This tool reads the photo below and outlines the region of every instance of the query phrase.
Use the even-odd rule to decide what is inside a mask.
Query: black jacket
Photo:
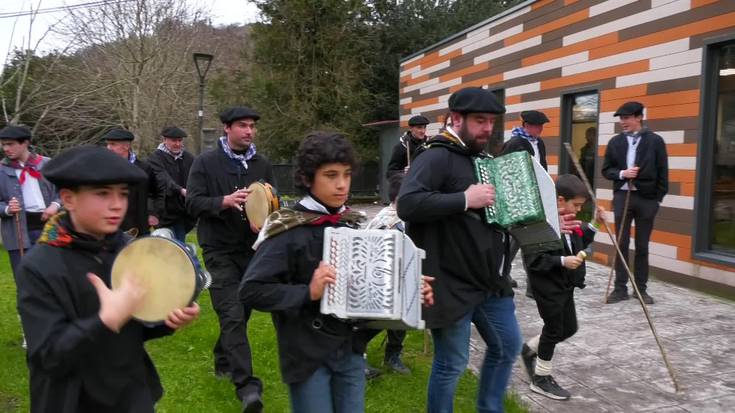
[[[244,213],[232,208],[222,209],[223,197],[232,193],[237,188],[245,188],[257,181],[267,182],[275,187],[272,166],[266,158],[257,153],[248,163],[248,170],[244,168],[241,163],[227,156],[218,142],[216,147],[198,156],[193,162],[187,183],[186,209],[191,217],[198,220],[197,232],[199,243],[205,251],[214,249],[224,252],[240,251],[252,255],[252,246],[257,236],[250,228]]]
[[[408,131],[399,138],[399,143],[396,144],[393,150],[388,166],[386,174],[386,178],[390,178],[394,174],[399,173],[403,173],[405,168],[408,164],[408,155],[407,151],[410,150],[411,160],[424,148],[422,148],[424,141],[416,139]]]
[[[155,213],[159,220],[159,225],[163,227],[169,226],[179,222],[184,222],[189,230],[194,227],[194,220],[190,218],[186,211],[185,198],[181,194],[181,189],[186,187],[190,170],[195,158],[191,153],[184,151],[182,157],[177,159],[161,150],[156,150],[149,156],[148,161],[154,174],[156,183],[158,189],[155,204]]]
[[[128,209],[120,227],[121,230],[126,231],[136,227],[139,236],[146,235],[150,233],[148,222],[149,215],[154,215],[154,206],[157,190],[155,176],[150,164],[137,158],[134,164],[148,174],[148,180],[130,187],[128,200]]]
[[[117,335],[106,328],[98,316],[100,305],[96,291],[85,275],[89,272],[99,275],[109,287],[112,261],[124,244],[124,235],[118,231],[107,249],[96,251],[39,244],[30,250],[21,262],[18,279],[18,308],[28,345],[27,360],[30,376],[31,413],[95,413],[101,411],[137,413],[146,403],[145,398],[134,400],[147,390],[152,398],[148,411],[153,412],[153,403],[163,395],[159,378],[143,344],[146,340],[173,333],[166,326],[147,327],[137,321],[129,321]],[[121,405],[137,406],[125,409]],[[96,404],[96,408],[84,407]]]
[[[643,129],[636,153],[635,165],[640,167],[637,178],[632,181],[641,196],[661,202],[668,191],[668,157],[665,143],[661,137],[647,129]],[[628,141],[625,134],[621,133],[613,137],[607,145],[602,168],[602,175],[613,182],[613,188],[616,192],[625,184],[626,180],[620,178],[620,171],[627,169],[627,159]]]
[[[502,155],[514,152],[527,151],[533,159],[534,155],[533,145],[526,139],[520,136],[514,136],[502,146]],[[542,139],[538,138],[538,147],[540,162],[541,166],[546,170],[548,170],[545,145]]]
[[[513,296],[508,277],[503,277],[501,265],[507,252],[507,233],[501,228],[486,224],[480,219],[485,213],[481,210],[465,211],[465,200],[464,191],[472,184],[477,183],[472,157],[459,150],[452,150],[450,145],[425,149],[414,161],[401,187],[397,202],[398,216],[407,223],[407,233],[418,246],[426,251],[426,258],[423,262],[423,274],[437,278],[433,283],[435,303],[432,307],[424,308],[424,316],[428,328],[437,328],[449,326],[465,315],[490,295],[501,296]]]
[[[312,301],[309,292],[309,283],[322,257],[325,225],[313,226],[307,225],[294,228],[266,240],[259,246],[248,267],[239,291],[242,302],[248,307],[261,311],[271,312],[273,323],[277,332],[281,374],[284,383],[297,383],[306,380],[339,348],[350,346],[357,355],[364,353],[367,343],[378,331],[372,330],[353,330],[354,325],[320,313],[320,300]]]

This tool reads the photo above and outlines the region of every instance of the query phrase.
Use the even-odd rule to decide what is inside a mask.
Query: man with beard
[[[166,128],[161,132],[162,142],[150,156],[148,160],[154,173],[158,189],[158,196],[156,200],[156,209],[159,220],[159,227],[165,227],[172,230],[176,239],[180,241],[185,241],[186,235],[194,227],[195,221],[187,214],[185,206],[186,185],[190,169],[195,157],[184,149],[183,141],[188,135],[176,126]]]
[[[144,236],[150,234],[150,227],[158,225],[158,219],[154,214],[154,201],[157,191],[154,173],[149,164],[138,157],[132,149],[131,144],[135,137],[130,131],[118,127],[109,131],[103,136],[107,149],[111,151],[147,173],[148,179],[130,186],[129,193],[128,209],[120,229],[134,236]]]
[[[486,224],[482,218],[483,208],[494,204],[495,190],[492,185],[478,184],[472,159],[487,156],[483,151],[487,144],[497,115],[505,112],[505,108],[497,102],[492,93],[482,88],[464,88],[449,97],[451,124],[426,143],[426,148],[412,163],[398,196],[397,209],[399,217],[407,222],[407,233],[418,246],[426,251],[423,273],[436,278],[434,284],[435,306],[423,309],[427,328],[431,328],[434,345],[434,360],[428,387],[428,412],[452,412],[456,386],[468,363],[471,323],[475,324],[487,347],[480,378],[477,399],[477,412],[499,412],[503,410],[503,398],[512,370],[513,364],[521,348],[520,330],[514,313],[513,293],[508,278],[503,276],[506,261],[508,233],[498,226]]]
[[[409,157],[412,159],[417,155],[421,148],[426,137],[426,127],[430,122],[425,116],[417,115],[410,118],[408,122],[409,129],[400,138],[394,149],[388,165],[388,169],[386,175],[388,179],[393,175],[397,173],[405,173],[406,169],[409,165]]]
[[[644,106],[638,102],[626,102],[614,114],[619,120],[622,132],[611,139],[607,145],[602,168],[602,175],[613,182],[613,203],[615,224],[621,251],[627,258],[629,250],[631,222],[635,220],[635,243],[634,278],[642,300],[647,304],[653,304],[654,300],[647,292],[649,242],[657,212],[662,201],[668,190],[668,156],[663,138],[643,126],[643,114]],[[616,259],[616,274],[614,290],[608,297],[607,303],[611,304],[628,299],[627,287],[628,277],[622,262]],[[626,197],[629,197],[626,213]]]
[[[243,305],[238,298],[238,288],[254,253],[252,247],[257,237],[257,229],[248,222],[244,214],[244,206],[248,199],[247,187],[255,182],[263,181],[275,186],[272,167],[268,160],[257,152],[254,140],[256,133],[256,123],[261,116],[249,107],[234,107],[220,113],[225,135],[220,137],[215,148],[203,153],[194,160],[187,183],[186,207],[190,216],[199,220],[197,232],[206,267],[212,276],[212,284],[209,289],[213,306],[219,318],[220,333],[214,348],[215,362],[215,374],[220,377],[229,377],[235,386],[238,398],[242,400],[243,412],[249,413],[262,412],[262,382],[253,375],[251,351],[247,335],[247,325],[252,309]]]

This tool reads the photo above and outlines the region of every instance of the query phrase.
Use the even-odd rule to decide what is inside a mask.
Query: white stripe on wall
[[[506,105],[506,113],[514,113],[523,111],[528,110],[538,110],[548,108],[556,108],[560,106],[561,97],[555,97],[557,98],[552,98],[533,101],[518,103],[520,104]]]
[[[695,48],[697,49],[688,50],[683,52],[672,54],[667,56],[655,57],[650,59],[650,70],[662,69],[665,68],[678,66],[691,63],[698,63],[702,61],[702,48]]]
[[[590,53],[587,50],[582,52],[571,55],[549,60],[544,62],[518,69],[508,71],[504,73],[503,78],[504,80],[508,80],[542,72],[549,70],[587,61]]]
[[[590,17],[596,16],[604,13],[618,8],[637,1],[638,0],[608,0],[590,7],[589,12]]]
[[[616,88],[654,82],[697,76],[701,75],[701,63],[697,62],[698,63],[690,63],[679,66],[649,71],[635,74],[616,77]]]
[[[540,82],[531,83],[506,89],[506,97],[519,95],[527,93],[531,93],[540,91]]]
[[[411,78],[413,78],[414,79],[430,73],[446,68],[450,66],[451,62],[449,59],[445,61],[437,64],[426,68],[411,74]]]
[[[696,157],[680,156],[669,156],[668,160],[669,162],[669,169],[694,170],[696,169]]]
[[[451,79],[447,81],[439,83],[438,82],[433,85],[428,86],[420,88],[420,94],[426,94],[438,90],[444,89],[456,85],[461,84],[463,78],[459,77],[457,78]],[[434,78],[438,81],[440,78]]]
[[[676,54],[690,50],[690,43],[689,38],[684,38],[669,42],[633,50],[581,63],[563,67],[561,75],[566,76],[624,64],[645,59]]]
[[[439,83],[439,78],[433,78],[408,86],[407,86],[402,89],[402,93],[405,93],[420,89],[423,87],[433,85]]]
[[[597,37],[621,30],[641,25],[670,16],[690,10],[690,0],[677,0],[670,3],[635,14],[618,19],[592,28],[568,35],[563,38],[563,46],[566,46]]]
[[[531,38],[503,48],[475,57],[473,61],[475,65],[488,61],[526,49],[535,46],[540,45],[542,41],[542,36],[536,36]]]

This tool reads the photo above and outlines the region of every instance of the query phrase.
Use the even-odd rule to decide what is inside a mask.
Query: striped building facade
[[[658,213],[650,245],[650,272],[659,277],[707,287],[735,286],[735,255],[708,252],[707,242],[697,239],[698,225],[711,204],[698,202],[712,186],[705,185],[699,166],[711,164],[702,143],[713,140],[714,126],[708,129],[703,111],[716,111],[703,102],[708,99],[707,60],[722,45],[735,41],[735,0],[539,0],[526,2],[401,61],[400,96],[401,126],[416,113],[430,118],[429,135],[436,133],[443,124],[449,95],[462,87],[479,86],[499,93],[508,109],[501,126],[506,140],[512,128],[520,125],[519,112],[533,109],[543,111],[550,119],[542,135],[547,147],[549,172],[553,175],[569,170],[569,163],[562,154],[562,142],[571,140],[574,97],[580,94],[595,94],[598,103],[593,122],[597,135],[594,179],[596,194],[605,208],[611,211],[612,183],[602,177],[600,170],[607,143],[620,130],[613,113],[624,101],[637,100],[646,106],[645,125],[664,138],[668,149],[670,189]],[[606,264],[610,263],[613,251],[608,234],[597,233],[594,260]]]

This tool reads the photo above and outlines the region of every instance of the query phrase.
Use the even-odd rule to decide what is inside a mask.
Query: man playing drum
[[[193,163],[187,183],[186,207],[189,215],[198,220],[198,241],[202,249],[206,267],[213,277],[210,292],[213,306],[219,318],[220,334],[214,348],[215,360],[215,375],[222,377],[229,376],[236,388],[236,394],[243,404],[243,412],[260,412],[262,408],[262,382],[253,375],[251,351],[247,335],[247,324],[251,311],[238,300],[237,289],[253,255],[252,246],[257,236],[257,229],[244,216],[244,206],[248,199],[249,192],[245,188],[260,180],[275,185],[271,165],[267,159],[258,153],[253,142],[256,132],[256,123],[260,116],[253,109],[246,107],[233,107],[221,113],[220,118],[224,126],[225,136],[220,137],[215,148],[201,154]]]
[[[111,268],[116,255],[131,238],[119,229],[126,212],[128,201],[128,186],[145,181],[147,177],[143,171],[105,149],[91,146],[80,146],[67,151],[47,163],[43,170],[44,177],[57,186],[66,211],[50,218],[37,244],[21,261],[18,280],[18,307],[28,344],[27,361],[30,373],[31,413],[95,413],[99,412],[154,413],[154,405],[162,395],[161,383],[143,344],[147,340],[167,335],[195,319],[200,312],[197,304],[171,311],[163,324],[151,327],[130,318],[146,297],[148,286],[131,276],[118,288],[111,290]]]

